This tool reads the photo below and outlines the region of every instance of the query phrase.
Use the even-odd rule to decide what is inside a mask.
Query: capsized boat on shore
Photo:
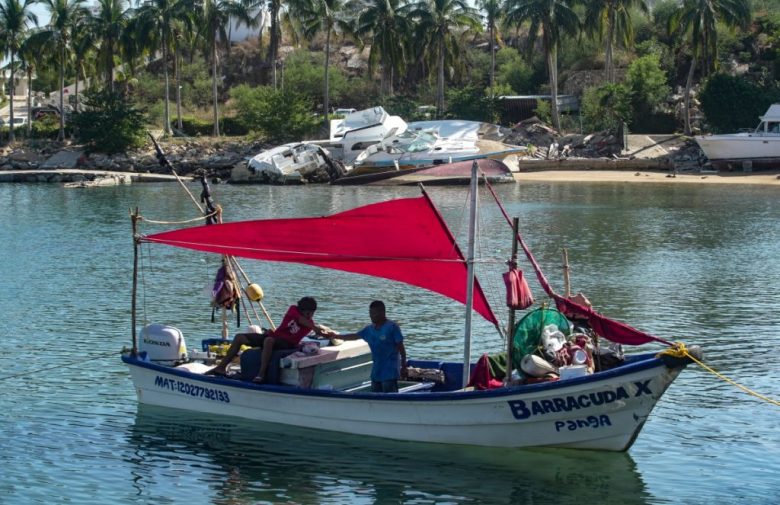
[[[503,160],[509,156],[526,154],[526,147],[505,145],[500,140],[500,128],[496,125],[472,121],[457,120],[410,122],[406,131],[370,146],[355,159],[350,175],[361,175],[393,168],[401,170],[478,159],[488,159]]]
[[[351,165],[357,156],[370,146],[406,130],[408,124],[399,117],[388,114],[381,105],[349,114],[345,118],[331,120],[329,139],[305,141],[290,143],[260,152],[243,164],[236,165],[231,172],[231,182],[242,184],[253,183],[286,184],[305,182],[326,182],[338,179],[347,172],[346,166]]]
[[[236,222],[188,228],[148,235],[134,234],[136,258],[141,244],[160,244],[234,257],[266,261],[298,263],[398,281],[439,294],[466,305],[464,357],[462,364],[435,359],[411,360],[408,365],[426,370],[439,379],[404,382],[398,394],[368,393],[371,358],[364,343],[348,342],[329,346],[310,356],[296,353],[278,357],[279,383],[258,385],[240,379],[254,377],[248,351],[243,354],[239,380],[204,375],[209,357],[186,353],[181,332],[165,324],[143,327],[139,348],[133,309],[132,326],[133,349],[122,354],[141,403],[297,426],[401,440],[501,447],[561,447],[622,451],[631,446],[658,400],[690,360],[670,354],[641,354],[627,357],[612,367],[602,365],[595,373],[581,373],[571,378],[513,381],[509,375],[499,388],[479,390],[467,386],[477,372],[470,355],[471,317],[474,312],[501,329],[479,282],[474,277],[474,240],[477,183],[475,162],[472,175],[472,204],[469,246],[465,257],[429,195],[378,202],[328,216]],[[626,345],[669,342],[607,318],[579,302],[555,293],[519,233],[511,232],[536,274],[537,281],[559,310],[540,307],[509,327],[508,363],[519,371],[522,365],[525,344],[539,345],[539,335],[528,341],[529,331],[538,333],[549,312],[555,317],[558,330],[569,332],[573,326],[564,315],[577,320],[579,331]],[[384,237],[379,247],[364,238],[381,229]],[[133,217],[134,229],[141,218],[136,212]]]
[[[728,134],[695,136],[695,139],[714,168],[732,170],[736,168],[746,169],[759,168],[780,168],[780,103],[771,105],[765,114],[760,117],[760,122],[754,131]]]
[[[233,168],[231,172],[231,182],[239,184],[253,183],[290,184],[305,182],[323,182],[338,178],[343,174],[343,166],[331,158],[330,153],[319,145],[308,143],[288,143],[262,152],[248,160],[246,164],[241,164]]]

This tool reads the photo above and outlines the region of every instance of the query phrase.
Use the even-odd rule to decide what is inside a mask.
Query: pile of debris
[[[586,135],[580,134],[574,134],[562,135],[551,127],[545,124],[538,118],[534,116],[515,125],[504,141],[509,144],[529,146],[529,155],[535,158],[544,159],[554,159],[571,157],[576,158],[597,158],[618,156],[624,148],[622,136],[609,131],[597,132]]]

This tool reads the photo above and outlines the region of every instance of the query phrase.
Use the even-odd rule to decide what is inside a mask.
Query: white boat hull
[[[740,133],[736,134],[701,136],[694,137],[709,160],[718,167],[731,168],[742,166],[742,162],[750,162],[757,166],[763,166],[767,167],[780,166],[780,135],[768,133]]]
[[[431,392],[394,394],[350,393],[277,386],[258,386],[251,383],[200,375],[124,356],[140,403],[296,426],[409,441],[504,447],[523,447],[546,446],[622,451],[630,447],[657,401],[680,372],[681,367],[669,368],[658,359],[649,358],[605,372],[567,381],[485,391],[435,393]]]

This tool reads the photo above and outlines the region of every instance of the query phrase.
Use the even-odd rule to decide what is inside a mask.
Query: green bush
[[[31,130],[32,138],[43,139],[57,139],[59,132],[59,118],[52,115],[46,115],[40,119],[32,121]],[[65,129],[66,135],[69,135],[71,129],[69,123],[66,122]]]
[[[226,135],[233,135],[240,136],[245,135],[249,133],[249,129],[243,121],[236,117],[222,117],[220,120],[220,132]]]
[[[496,85],[507,85],[511,90],[511,94],[519,94],[534,93],[538,87],[538,82],[535,82],[534,69],[525,62],[518,51],[513,48],[507,47],[499,50],[496,54]]]
[[[666,73],[662,70],[658,54],[651,53],[635,60],[629,65],[625,84],[630,93],[632,113],[632,122],[635,130],[641,124],[644,119],[654,113],[659,112],[658,105],[664,103],[670,91],[667,81]]]
[[[628,122],[632,112],[629,92],[624,85],[616,84],[606,84],[599,87],[590,87],[585,90],[582,97],[581,110],[584,131],[617,130],[621,122]]]
[[[451,89],[447,91],[447,116],[453,118],[478,121],[495,122],[498,120],[498,112],[497,101],[485,95],[483,90],[475,86],[467,86],[459,89]]]
[[[210,136],[213,132],[213,122],[209,120],[205,120],[190,116],[182,116],[182,128],[184,133],[190,136]]]
[[[110,154],[124,151],[131,147],[140,147],[145,141],[145,130],[141,112],[131,106],[123,94],[113,92],[108,90],[86,92],[84,101],[85,111],[72,114],[71,123],[76,131],[80,141],[86,145],[89,152],[102,152]]]
[[[283,76],[277,77],[285,90],[293,90],[311,100],[316,104],[321,104],[323,100],[324,82],[324,54],[300,50],[292,53],[286,58],[283,70]],[[334,103],[343,102],[348,85],[347,80],[342,71],[331,62],[329,69],[329,102]]]
[[[303,95],[291,90],[288,86],[283,90],[275,90],[270,86],[252,87],[245,85],[240,85],[230,90],[231,104],[236,114],[236,121],[240,122],[248,131],[258,131],[265,135],[270,141],[279,143],[292,140],[299,140],[306,137],[317,130],[322,122],[312,114],[311,102]]]
[[[551,102],[546,100],[538,99],[536,101],[536,107],[534,111],[535,114],[539,119],[548,124],[552,124],[552,115]]]
[[[756,126],[759,118],[773,102],[772,94],[778,92],[770,88],[764,88],[741,76],[732,76],[725,74],[715,74],[707,80],[699,96],[702,108],[707,121],[713,131],[718,132],[733,132],[743,128],[751,128]]]

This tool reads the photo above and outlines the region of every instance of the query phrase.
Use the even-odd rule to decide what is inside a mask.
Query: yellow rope
[[[191,219],[187,220],[179,221],[171,221],[153,220],[142,217],[144,216],[139,216],[139,219],[145,222],[153,224],[174,225],[191,223],[192,222],[204,220],[216,215],[221,211],[218,209],[213,212],[209,214]]]
[[[690,354],[690,353],[682,342],[676,342],[672,347],[659,353],[658,356],[663,355],[667,355],[679,358],[687,357],[707,371],[713,374],[722,380],[731,384],[749,394],[776,406],[780,406],[780,401],[767,397],[756,392],[747,387],[742,385],[727,377],[700,361]]]

